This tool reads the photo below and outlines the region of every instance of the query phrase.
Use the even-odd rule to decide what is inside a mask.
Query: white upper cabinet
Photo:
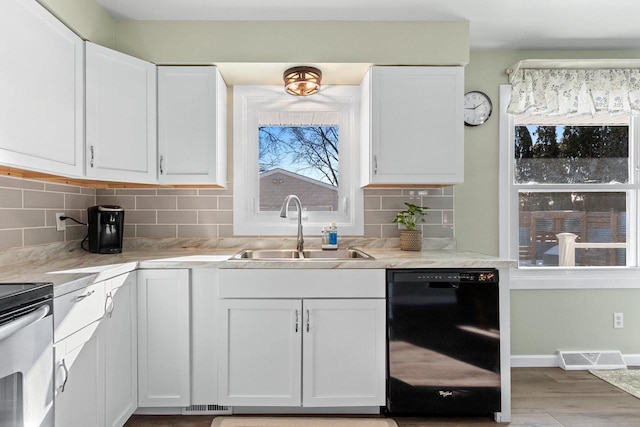
[[[463,67],[434,67],[394,66],[390,67],[371,67],[362,84],[362,185],[415,184],[453,184],[463,182],[464,162],[463,83]]]
[[[156,167],[156,118],[156,66],[150,63],[92,43],[86,42],[86,175],[92,178],[116,181],[147,183],[157,182]]]
[[[83,139],[84,133],[83,108],[84,93],[83,78],[84,52],[82,40],[34,0],[2,0],[0,4],[0,37],[3,41],[0,46],[0,164],[8,166],[76,177],[83,176]]]
[[[226,187],[226,144],[226,85],[217,68],[213,66],[158,66],[158,166],[159,182],[165,184],[215,184]]]

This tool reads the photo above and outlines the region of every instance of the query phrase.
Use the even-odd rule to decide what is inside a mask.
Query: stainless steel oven
[[[0,427],[54,427],[53,403],[53,318],[52,313],[53,287],[51,283],[0,284]]]

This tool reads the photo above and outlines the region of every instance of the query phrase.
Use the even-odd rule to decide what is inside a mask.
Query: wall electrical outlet
[[[66,223],[65,221],[60,219],[61,216],[65,216],[65,213],[56,213],[56,230],[59,231],[65,231],[66,229]]]
[[[624,322],[623,313],[613,313],[613,327],[616,328],[623,328],[624,326]]]

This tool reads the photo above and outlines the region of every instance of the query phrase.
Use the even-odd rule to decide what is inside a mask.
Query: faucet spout
[[[303,231],[302,220],[302,205],[300,199],[295,195],[288,195],[284,200],[280,213],[280,217],[287,218],[289,203],[293,200],[297,210],[297,250],[301,253],[304,249]]]

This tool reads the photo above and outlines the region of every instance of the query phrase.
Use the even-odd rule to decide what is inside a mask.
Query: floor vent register
[[[569,370],[585,370],[594,369],[603,370],[622,369],[626,368],[626,364],[620,351],[593,351],[589,352],[567,351],[558,351],[559,360],[559,364],[562,369]]]
[[[223,406],[212,404],[205,404],[201,405],[192,405],[188,407],[182,407],[182,415],[227,415],[232,414],[231,407]]]

